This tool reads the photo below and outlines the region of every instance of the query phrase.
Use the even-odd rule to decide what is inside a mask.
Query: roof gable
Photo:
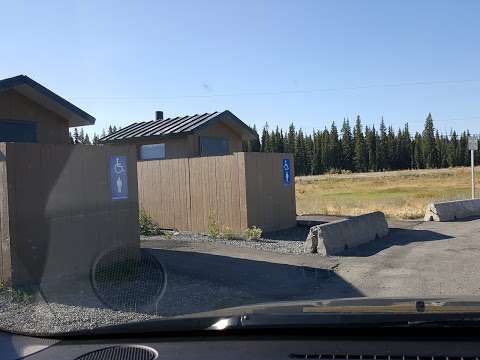
[[[0,80],[0,92],[12,89],[40,105],[64,118],[68,121],[69,127],[77,126],[92,125],[95,123],[95,118],[68,101],[53,92],[25,75],[20,75],[10,78]]]
[[[156,137],[166,138],[191,134],[219,122],[223,122],[230,126],[235,131],[245,140],[253,139],[256,136],[251,128],[244,123],[228,110],[227,111],[200,114],[196,114],[192,116],[186,116],[136,123],[134,123],[116,132],[106,136],[100,139],[101,142],[111,142]]]

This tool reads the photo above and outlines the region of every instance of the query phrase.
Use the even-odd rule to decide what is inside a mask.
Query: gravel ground
[[[72,279],[55,284],[42,285],[41,290],[29,297],[24,297],[5,288],[0,289],[0,328],[17,332],[39,334],[48,334],[88,329],[119,324],[212,310],[269,301],[268,297],[254,295],[243,289],[210,279],[202,279],[175,272],[170,269],[165,290],[160,299],[147,308],[125,311],[115,310],[102,303],[95,294],[89,280]],[[218,239],[204,235],[185,232],[170,233],[166,236],[147,237],[142,240],[189,241],[219,243],[240,247],[245,247],[285,254],[303,254],[304,241],[308,232],[309,227],[297,227],[283,231],[264,234],[263,238],[257,241]]]
[[[15,332],[35,334],[47,334],[85,329],[92,329],[97,327],[151,319],[157,317],[153,315],[139,313],[116,311],[103,308],[91,308],[86,306],[55,303],[48,303],[40,301],[26,302],[18,302],[14,301],[8,296],[2,294],[0,297],[0,328],[10,331]]]
[[[23,333],[42,334],[49,334],[76,330],[93,329],[99,327],[126,323],[206,311],[258,302],[260,300],[244,292],[225,285],[186,276],[170,272],[165,291],[160,298],[152,302],[151,306],[135,311],[122,311],[110,309],[100,301],[93,292],[89,281],[79,281],[62,282],[61,286],[42,286],[41,297],[39,292],[25,300],[10,289],[0,289],[0,328],[5,330]]]
[[[190,241],[216,243],[240,247],[245,247],[285,254],[300,254],[309,255],[304,253],[304,242],[308,234],[309,227],[298,226],[293,228],[277,232],[265,233],[261,239],[257,240],[231,239],[227,239],[215,238],[202,234],[187,232],[180,232],[168,233],[167,237],[165,235],[142,237],[141,240],[156,240],[179,241]]]

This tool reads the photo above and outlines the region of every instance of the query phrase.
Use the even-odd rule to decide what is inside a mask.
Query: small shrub
[[[15,289],[9,286],[4,282],[0,280],[0,293],[1,293],[15,303],[19,304],[23,304],[32,303],[34,299],[33,293],[32,289],[23,290]]]
[[[227,240],[233,240],[240,239],[241,237],[240,235],[234,232],[231,228],[227,227],[225,227],[222,231],[220,235],[221,238]]]
[[[261,228],[254,226],[251,227],[245,230],[245,236],[247,240],[260,240],[263,232]]]
[[[13,291],[13,298],[14,302],[26,304],[28,303],[32,303],[33,299],[33,295],[23,291]]]
[[[220,224],[216,221],[213,215],[209,215],[209,219],[207,231],[207,235],[212,238],[214,238],[228,240],[242,239],[242,235],[237,233],[227,226],[222,228]]]
[[[164,238],[168,239],[166,240],[171,240],[173,237],[174,233],[171,231],[165,231],[163,234]]]
[[[221,234],[220,227],[218,223],[215,219],[213,215],[210,215],[209,218],[208,226],[207,230],[208,236],[212,237],[213,238],[219,238]]]
[[[158,226],[146,212],[144,209],[141,209],[139,215],[139,224],[140,234],[144,236],[160,235],[163,233],[159,226]]]

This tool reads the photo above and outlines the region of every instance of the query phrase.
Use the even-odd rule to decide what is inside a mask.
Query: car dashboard
[[[1,359],[25,359],[34,360],[57,359],[94,360],[152,360],[156,359],[169,360],[195,360],[199,359],[220,360],[252,360],[256,359],[289,360],[307,359],[312,360],[479,360],[480,344],[477,330],[468,331],[455,329],[440,332],[430,329],[410,331],[406,329],[400,333],[388,331],[369,331],[365,329],[346,330],[342,331],[327,329],[320,331],[307,329],[284,332],[278,330],[271,332],[225,332],[217,331],[206,334],[161,334],[153,336],[116,337],[110,338],[103,336],[99,338],[59,339],[31,337],[6,333],[2,333],[0,337]]]

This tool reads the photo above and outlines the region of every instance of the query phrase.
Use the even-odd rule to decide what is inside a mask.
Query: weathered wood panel
[[[287,186],[283,185],[282,162],[283,158],[289,158],[293,167],[293,157],[289,154],[255,153],[237,153],[226,156],[150,161],[138,162],[139,190],[139,204],[162,228],[185,230],[197,232],[206,232],[210,223],[217,222],[224,231],[228,229],[241,233],[248,227],[255,225],[269,231],[287,228],[295,225],[296,218],[295,207],[294,184]]]
[[[10,245],[11,280],[14,285],[37,283],[73,274],[88,275],[94,260],[102,252],[115,246],[139,246],[138,225],[138,190],[135,148],[131,146],[99,146],[32,144],[9,143],[2,145],[6,152],[7,178],[5,182],[5,171],[0,169],[0,183],[2,188],[8,187],[8,224],[9,238],[4,237],[5,229],[3,224],[6,219],[2,213],[2,249]],[[128,172],[128,200],[112,200],[110,172],[110,157],[122,155],[127,156]],[[5,207],[5,196],[1,196],[1,204]]]
[[[294,175],[293,170],[293,156],[290,154],[268,153],[245,153],[246,180],[248,224],[258,226],[267,231],[271,231],[283,229],[295,226],[296,222],[296,213]],[[283,178],[283,159],[290,159],[292,180],[290,185],[284,185]]]
[[[10,232],[8,206],[8,198],[7,165],[7,160],[6,143],[0,143],[0,278],[7,283],[11,283],[11,268],[10,245]]]

